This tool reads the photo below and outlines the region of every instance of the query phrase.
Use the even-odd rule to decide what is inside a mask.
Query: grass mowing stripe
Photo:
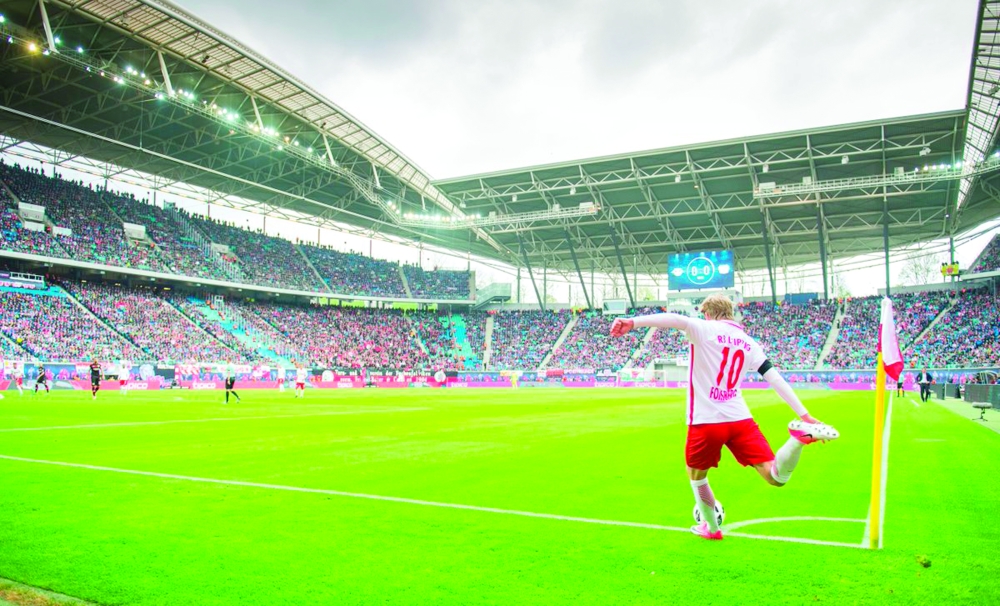
[[[293,492],[309,493],[414,505],[490,513],[610,526],[616,526],[675,532],[690,533],[690,528],[668,526],[655,524],[591,518],[496,508],[407,498],[332,490],[210,478],[205,478],[173,474],[55,461],[51,461],[4,455],[0,455],[0,459],[13,461],[151,477],[165,479]],[[770,536],[739,533],[728,533],[728,536],[831,546],[857,548],[854,544],[791,537]],[[836,519],[839,521],[858,521],[856,520]]]
[[[290,418],[369,414],[388,414],[400,412],[409,412],[429,410],[426,406],[417,408],[401,408],[378,410],[337,411],[319,413],[242,417],[207,418],[201,419],[184,419],[157,421],[145,421],[76,425],[11,428],[0,429],[0,433],[12,432],[102,428],[191,423],[221,422],[234,421],[283,419]]]

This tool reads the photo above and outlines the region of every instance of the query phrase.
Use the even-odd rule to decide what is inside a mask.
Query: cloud
[[[208,22],[253,47],[325,94],[438,178],[710,140],[958,108],[964,105],[977,8],[976,0],[904,0],[807,2],[714,0],[710,2],[481,0],[286,2],[277,6],[260,0],[221,0],[190,7]]]

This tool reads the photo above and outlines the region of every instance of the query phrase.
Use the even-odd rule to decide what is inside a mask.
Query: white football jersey
[[[296,381],[299,383],[305,383],[308,375],[307,369],[303,368],[299,368],[296,372]]]
[[[690,344],[690,357],[687,411],[687,425],[732,422],[752,418],[740,388],[742,378],[746,371],[758,371],[767,358],[763,350],[755,340],[747,335],[740,324],[729,320],[712,321],[690,319],[686,333]]]

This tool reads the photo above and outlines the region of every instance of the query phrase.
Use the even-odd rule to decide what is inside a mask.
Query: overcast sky
[[[267,0],[179,0],[182,6],[280,65],[348,111],[437,178],[778,131],[954,109],[964,107],[977,13],[976,0],[690,0],[618,0],[614,1],[524,0],[288,0],[278,3]]]

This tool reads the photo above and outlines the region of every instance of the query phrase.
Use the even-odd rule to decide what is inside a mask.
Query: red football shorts
[[[304,389],[305,387],[305,383],[303,382],[296,382],[296,389]]]
[[[124,379],[120,379],[120,386],[124,386],[127,384],[127,380]]]
[[[688,429],[686,448],[686,462],[689,467],[703,470],[718,467],[723,446],[727,447],[741,465],[747,466],[760,464],[774,460],[774,454],[768,442],[753,419],[745,419],[740,421],[721,423],[691,425]]]
[[[21,377],[17,377],[16,380],[16,385],[21,386],[23,385],[23,378]]]

